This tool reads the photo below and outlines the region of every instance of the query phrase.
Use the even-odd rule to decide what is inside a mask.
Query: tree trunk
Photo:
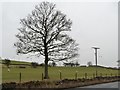
[[[45,45],[45,69],[44,73],[45,73],[44,79],[49,79],[48,72],[48,60],[49,62],[48,58],[47,47]]]
[[[45,73],[44,79],[49,79],[48,72],[48,57],[45,57],[45,69],[44,73]]]

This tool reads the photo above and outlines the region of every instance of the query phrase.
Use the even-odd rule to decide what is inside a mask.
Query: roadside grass
[[[7,67],[4,66],[2,69],[2,82],[19,82],[19,75],[21,71],[22,78],[22,82],[37,80],[42,80],[42,72],[44,75],[44,67],[39,67],[35,68],[29,67],[24,68],[20,68],[16,67],[18,68],[12,67],[10,68],[10,72],[7,71]],[[87,73],[87,78],[93,78],[93,74],[95,74],[95,72],[96,68],[94,67],[49,67],[49,76],[50,80],[60,80],[60,70],[61,72],[62,79],[75,79],[75,75],[77,72],[77,78],[83,78],[85,77],[85,73]],[[109,69],[105,68],[98,67],[98,69],[97,67],[99,77],[101,72],[102,74],[102,76],[106,76],[107,73],[107,76],[111,76],[111,74],[114,76],[118,74],[118,70]]]

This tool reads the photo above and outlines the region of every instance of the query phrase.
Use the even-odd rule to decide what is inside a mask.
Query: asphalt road
[[[113,82],[111,83],[107,83],[95,85],[82,87],[83,88],[118,88],[118,82]],[[119,83],[120,83],[120,82],[119,81]]]
[[[120,90],[120,82],[110,82],[112,83],[107,83],[94,85],[81,87],[74,88],[68,89],[64,89],[67,90],[97,90],[95,89],[102,90],[107,90],[105,89],[110,90]]]

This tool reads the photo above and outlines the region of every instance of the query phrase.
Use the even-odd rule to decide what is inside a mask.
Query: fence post
[[[95,74],[93,72],[93,78],[95,78]]]
[[[19,81],[21,84],[21,71],[19,74]]]
[[[59,75],[60,81],[62,78],[62,73],[60,69],[59,71]]]
[[[76,81],[77,79],[77,72],[79,71],[76,71],[75,76]]]
[[[85,79],[87,79],[87,73],[85,73]]]
[[[43,72],[42,74],[42,81],[43,79]]]
[[[62,78],[62,74],[60,70],[60,81]]]

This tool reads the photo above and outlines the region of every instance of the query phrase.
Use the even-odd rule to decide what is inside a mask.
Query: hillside
[[[11,63],[9,64],[14,65],[30,65],[32,63],[28,62],[20,61],[11,60]],[[0,63],[4,64],[4,60],[0,60]]]

